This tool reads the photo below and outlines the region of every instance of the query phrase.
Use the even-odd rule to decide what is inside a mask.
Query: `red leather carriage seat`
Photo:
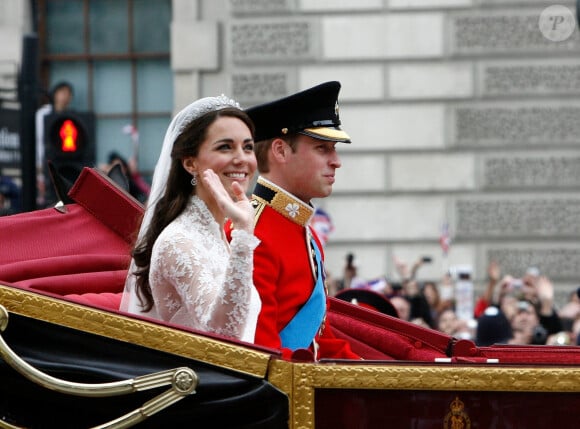
[[[0,283],[37,291],[94,307],[118,311],[130,258],[131,245],[143,212],[143,206],[96,169],[85,168],[69,194],[76,203],[67,205],[64,213],[52,208],[0,218]],[[523,347],[497,346],[477,348],[472,341],[457,340],[441,333],[330,297],[329,319],[335,336],[349,340],[353,350],[366,359],[432,362],[439,358],[448,358],[454,362],[486,362],[491,359],[506,363],[527,363],[580,364],[580,347]]]
[[[119,306],[130,257],[131,242],[143,212],[143,206],[97,170],[85,168],[68,195],[77,203],[66,205],[64,212],[51,208],[0,218],[0,282],[64,297],[85,304],[117,310]]]

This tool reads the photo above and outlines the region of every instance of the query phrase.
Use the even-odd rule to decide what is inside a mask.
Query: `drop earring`
[[[191,185],[194,187],[196,186],[198,182],[197,181],[197,176],[196,178],[197,173],[193,172],[195,173],[192,173]]]

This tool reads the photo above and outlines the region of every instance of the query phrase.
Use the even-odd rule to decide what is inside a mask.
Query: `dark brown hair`
[[[261,173],[268,173],[270,170],[268,159],[268,153],[271,147],[273,141],[278,138],[284,140],[290,147],[293,152],[295,152],[297,146],[296,133],[287,135],[276,137],[269,139],[260,141],[255,143],[254,150],[257,161],[258,171]]]

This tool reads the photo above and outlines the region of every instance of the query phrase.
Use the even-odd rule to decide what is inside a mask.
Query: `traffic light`
[[[61,147],[61,152],[77,153],[78,149],[78,144],[77,146],[79,132],[77,124],[71,119],[67,119],[62,122],[59,128],[59,132]]]
[[[84,166],[94,167],[95,163],[95,127],[94,114],[90,112],[67,111],[47,115],[45,119],[45,161],[51,161],[58,173],[70,182],[74,183]]]
[[[44,176],[49,181],[46,185],[45,199],[48,203],[58,200],[56,191],[57,183],[67,182],[72,186],[85,166],[94,167],[96,154],[95,147],[95,122],[94,113],[90,112],[66,111],[47,115],[44,120],[44,160],[43,164]],[[55,174],[59,175],[58,179],[52,178],[52,184],[50,178]],[[52,165],[50,173],[48,166],[49,161]]]

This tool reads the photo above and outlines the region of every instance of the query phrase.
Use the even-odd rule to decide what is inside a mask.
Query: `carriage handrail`
[[[125,380],[115,382],[92,384],[67,381],[49,375],[39,370],[25,361],[10,348],[0,334],[0,356],[4,360],[19,373],[28,379],[44,387],[58,392],[77,396],[90,397],[102,397],[117,396],[160,387],[167,385],[171,385],[170,389],[153,398],[141,407],[116,419],[94,428],[95,429],[119,429],[131,427],[187,396],[194,393],[198,383],[198,377],[194,370],[187,367],[181,367],[145,375]],[[8,311],[0,304],[0,333],[6,329],[8,324]],[[19,428],[14,426],[0,420],[0,428]]]

